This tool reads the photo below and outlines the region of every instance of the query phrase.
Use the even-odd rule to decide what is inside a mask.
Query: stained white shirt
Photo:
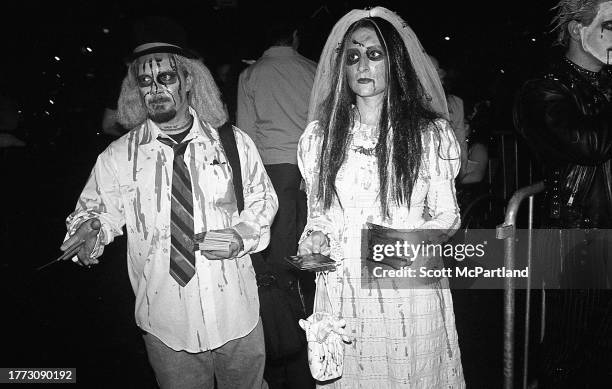
[[[109,244],[114,237],[122,234],[122,227],[126,225],[128,240],[127,256],[129,277],[136,297],[135,315],[138,326],[157,337],[172,349],[199,352],[217,348],[229,341],[248,335],[259,321],[259,303],[254,271],[248,253],[260,251],[269,244],[270,227],[278,207],[277,197],[254,144],[241,130],[235,129],[237,147],[240,153],[245,209],[238,215],[232,180],[232,171],[221,145],[217,130],[196,119],[184,141],[190,141],[184,156],[192,181],[195,233],[231,227],[235,228],[243,239],[244,249],[237,258],[224,260],[209,260],[196,251],[196,274],[185,287],[181,287],[169,274],[171,237],[170,217],[174,151],[157,140],[158,136],[169,138],[149,119],[144,124],[121,137],[100,154],[74,212],[66,219],[70,235],[86,219],[99,218],[102,224],[102,244]],[[190,113],[197,118],[196,112],[191,108]]]

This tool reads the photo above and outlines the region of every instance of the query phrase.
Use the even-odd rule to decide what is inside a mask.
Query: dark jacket
[[[544,198],[544,225],[571,228],[610,228],[612,224],[612,104],[609,99],[612,95],[612,79],[607,70],[595,74],[583,71],[563,60],[554,64],[549,72],[541,77],[527,81],[520,90],[514,108],[514,120],[516,129],[523,135],[542,166],[547,188]]]

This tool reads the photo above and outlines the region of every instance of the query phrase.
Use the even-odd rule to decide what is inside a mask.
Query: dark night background
[[[121,59],[128,53],[127,38],[133,18],[148,15],[172,16],[187,29],[191,46],[200,52],[213,74],[218,65],[228,63],[235,67],[228,83],[228,92],[242,67],[241,59],[257,59],[265,48],[262,41],[267,18],[289,15],[303,18],[301,53],[316,61],[332,25],[350,9],[382,4],[399,13],[416,32],[426,50],[437,57],[450,74],[452,91],[468,103],[487,98],[495,104],[494,131],[512,134],[511,101],[518,85],[558,51],[551,48],[553,37],[549,32],[553,1],[516,0],[509,2],[471,1],[308,1],[296,2],[231,0],[223,1],[11,1],[2,3],[3,57],[1,62],[0,93],[17,101],[20,117],[16,135],[28,143],[24,150],[0,150],[0,171],[2,175],[0,234],[0,275],[3,327],[0,367],[77,367],[78,386],[154,388],[155,384],[133,316],[134,297],[126,273],[124,237],[106,249],[100,265],[88,271],[66,262],[35,273],[34,268],[57,257],[65,232],[64,218],[71,212],[99,152],[112,140],[100,134],[102,113],[125,69]],[[482,293],[479,301],[455,306],[467,388],[501,388],[502,359],[501,293]]]

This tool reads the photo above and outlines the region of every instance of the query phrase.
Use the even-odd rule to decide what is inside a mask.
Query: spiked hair
[[[557,32],[556,44],[567,47],[569,43],[570,36],[568,30],[568,24],[572,21],[576,21],[584,25],[587,25],[591,23],[597,14],[598,5],[607,0],[561,0],[552,10],[556,12],[556,14],[552,22],[554,26],[551,32]]]
[[[206,66],[199,60],[191,59],[175,54],[171,54],[177,62],[179,70],[190,75],[193,81],[191,90],[188,94],[189,105],[197,112],[199,118],[216,128],[227,122],[227,112],[221,99],[219,90]],[[126,129],[131,129],[141,124],[146,120],[147,112],[139,93],[137,78],[137,62],[133,61],[123,82],[118,103],[118,120]]]

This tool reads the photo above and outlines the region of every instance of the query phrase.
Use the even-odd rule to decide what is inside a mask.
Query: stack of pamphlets
[[[229,253],[230,249],[230,245],[235,239],[233,233],[223,233],[212,231],[210,231],[205,233],[203,241],[196,243],[196,249],[206,251],[217,251]]]

